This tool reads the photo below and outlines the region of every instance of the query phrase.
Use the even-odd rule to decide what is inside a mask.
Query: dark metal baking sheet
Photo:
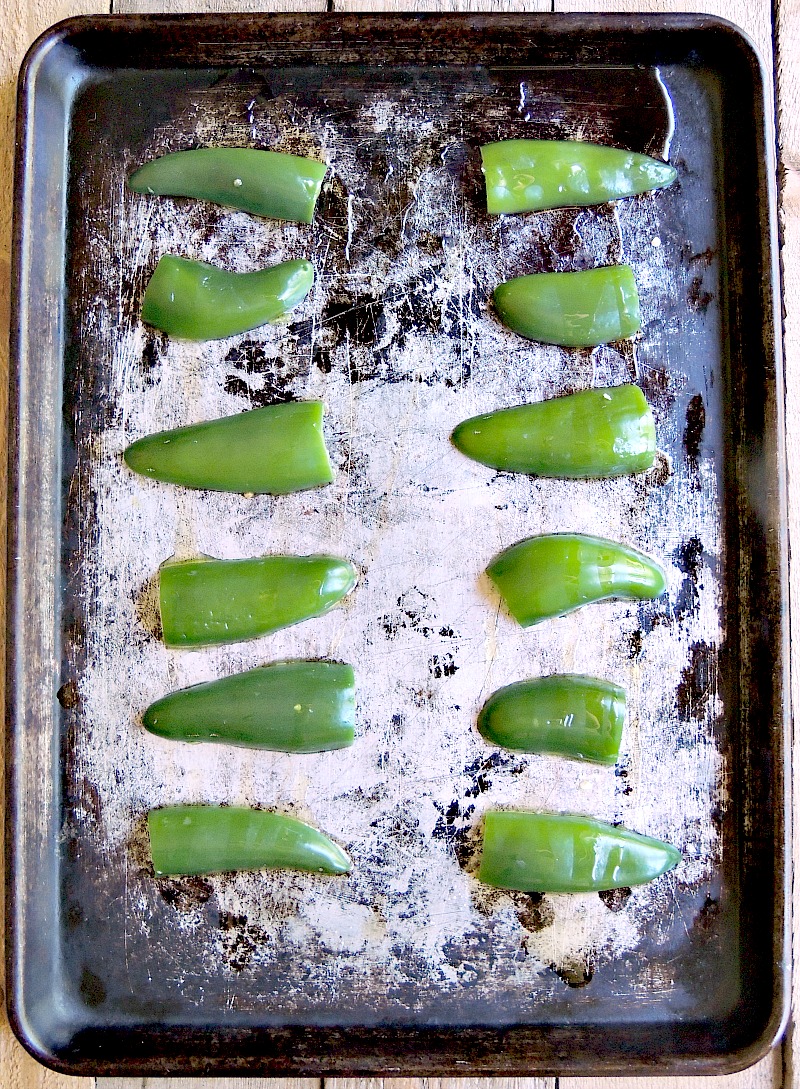
[[[56,26],[32,48],[21,75],[16,192],[9,565],[7,891],[9,1012],[17,1035],[42,1061],[72,1074],[193,1073],[351,1074],[720,1073],[751,1063],[779,1033],[786,1013],[787,619],[782,380],[778,336],[772,129],[757,57],[735,28],[707,17],[479,16],[239,16],[81,19]],[[169,657],[148,628],[147,583],[160,559],[183,546],[257,552],[302,538],[309,550],[334,528],[362,571],[356,603],[342,619],[230,654]],[[175,749],[143,736],[136,715],[165,688],[301,649],[330,654],[334,646],[361,664],[361,736],[348,754],[318,764]],[[284,504],[199,495],[183,502],[120,475],[118,451],[140,428],[317,392],[326,400],[338,491]],[[651,474],[615,485],[517,480],[466,466],[441,440],[466,411],[628,378],[640,381],[656,411],[660,458]],[[488,894],[473,879],[481,812],[494,803],[579,809],[681,840],[683,867],[654,887],[602,899]],[[148,805],[229,795],[316,818],[352,851],[356,876],[339,885],[277,875],[157,882],[149,869],[141,819]],[[477,578],[496,547],[546,528],[607,531],[659,555],[671,579],[666,600],[636,607],[613,603],[519,636]],[[148,334],[137,321],[142,289],[161,246],[241,267],[274,253],[313,252],[319,283],[311,307],[286,327],[196,350]],[[632,713],[616,775],[578,771],[546,758],[507,758],[474,736],[478,676],[497,687],[519,668],[605,670],[630,688]],[[283,228],[186,202],[151,202],[125,194],[125,171],[156,152],[205,142],[324,146],[333,166],[314,230]],[[476,147],[485,139],[521,135],[592,138],[657,154],[668,145],[680,179],[671,190],[617,206],[486,221]],[[520,346],[493,322],[486,300],[498,277],[624,260],[634,264],[643,298],[644,328],[636,342],[588,353]]]

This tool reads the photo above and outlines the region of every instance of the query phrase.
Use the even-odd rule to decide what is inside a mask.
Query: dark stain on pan
[[[440,655],[434,655],[429,659],[428,666],[428,670],[432,677],[436,679],[441,679],[451,677],[455,674],[459,667],[456,663],[453,654],[448,652]]]
[[[624,909],[632,893],[631,887],[621,887],[615,889],[600,891],[598,896],[609,910],[614,913],[618,913]]]
[[[85,965],[82,971],[79,986],[79,993],[88,1007],[93,1008],[101,1007],[105,1002],[107,997],[106,986],[100,977]]]
[[[690,931],[691,940],[701,943],[706,943],[716,936],[721,910],[719,901],[711,895],[707,895],[702,906],[695,916]]]
[[[57,692],[57,698],[60,705],[67,710],[72,710],[76,708],[80,701],[80,697],[77,685],[74,680],[70,679],[59,688]]]
[[[704,547],[702,542],[697,536],[693,536],[676,550],[674,555],[678,568],[690,578],[693,582],[697,582],[699,572],[702,565],[704,553]]]
[[[675,396],[671,388],[671,380],[670,375],[666,367],[662,365],[656,365],[641,369],[639,383],[657,421],[666,418],[669,414],[675,402]]]
[[[297,364],[288,362],[283,358],[269,358],[261,345],[252,341],[244,341],[230,349],[225,358],[225,363],[230,369],[226,374],[224,388],[227,393],[245,398],[251,407],[261,407],[295,400],[294,384],[305,375],[304,369]]]
[[[159,381],[162,356],[168,343],[168,336],[147,328],[147,335],[140,363],[140,369],[144,383],[148,387],[154,386]]]
[[[214,891],[211,881],[200,876],[190,876],[177,878],[155,878],[156,886],[161,897],[168,906],[183,914],[193,913],[209,901]]]
[[[432,609],[435,605],[428,594],[416,587],[412,587],[397,598],[396,611],[382,615],[377,619],[388,639],[392,639],[402,630],[413,631],[427,638],[435,632],[435,621],[432,615]]]
[[[618,780],[615,793],[624,796],[629,796],[633,791],[633,787],[629,780],[630,771],[627,765],[619,761],[614,770],[615,777]]]
[[[706,423],[706,413],[702,394],[698,393],[690,400],[686,413],[686,422],[683,434],[683,443],[690,468],[695,475],[698,473],[701,444]]]
[[[218,924],[221,940],[228,966],[235,972],[241,972],[249,965],[255,952],[266,943],[268,937],[263,928],[249,923],[246,915],[229,913],[220,911]]]
[[[690,308],[695,311],[701,313],[705,313],[713,300],[713,294],[708,292],[703,289],[703,280],[701,276],[694,276],[691,281],[687,293],[687,302]]]
[[[684,721],[700,718],[704,712],[712,692],[716,671],[716,648],[702,640],[692,644],[689,649],[690,656],[688,665],[682,670],[681,679],[676,690],[676,705],[680,718]]]
[[[641,655],[643,646],[643,633],[641,629],[637,628],[632,632],[628,638],[629,649],[628,654],[629,659],[634,660]]]
[[[699,572],[703,563],[704,549],[702,542],[698,537],[692,537],[681,545],[673,554],[678,568],[685,574],[678,591],[673,608],[673,614],[676,620],[680,622],[695,614],[699,605],[699,590],[703,586],[698,584]]]
[[[698,252],[694,252],[690,243],[686,242],[682,248],[681,255],[681,263],[688,267],[700,267],[709,268],[715,259],[716,254],[713,248],[709,246],[704,251]]]
[[[552,969],[567,986],[577,989],[585,987],[591,983],[595,973],[594,959],[590,954],[585,957],[566,961],[559,965],[551,965]]]
[[[537,933],[550,927],[555,920],[555,911],[551,902],[545,898],[544,894],[536,892],[512,894],[511,898],[515,904],[517,917],[521,925],[528,931],[532,933]]]

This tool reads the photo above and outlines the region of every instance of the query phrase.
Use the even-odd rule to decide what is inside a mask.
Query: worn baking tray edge
[[[764,284],[765,300],[776,333],[770,361],[774,367],[777,450],[767,449],[767,491],[769,538],[766,545],[780,585],[770,587],[781,603],[771,646],[780,667],[779,717],[773,722],[773,788],[784,803],[775,806],[775,874],[773,908],[774,985],[771,1012],[759,1035],[724,1055],[683,1055],[634,1057],[628,1062],[595,1056],[591,1065],[559,1054],[557,1042],[532,1057],[532,1040],[524,1028],[491,1033],[472,1030],[454,1033],[361,1031],[345,1037],[339,1032],[318,1032],[301,1058],[293,1040],[258,1033],[230,1035],[211,1044],[206,1034],[182,1035],[180,1061],[169,1047],[145,1060],[116,1060],[113,1032],[93,1041],[89,1033],[67,1057],[39,1041],[36,1002],[57,1002],[42,977],[40,994],[32,994],[25,972],[26,942],[37,925],[47,927],[48,909],[57,903],[56,870],[41,864],[56,852],[56,815],[48,781],[59,760],[54,730],[47,734],[48,713],[38,718],[25,684],[40,665],[39,692],[54,701],[55,624],[35,627],[31,606],[56,588],[45,572],[30,570],[39,543],[28,536],[37,511],[60,502],[59,453],[40,458],[36,477],[36,428],[60,411],[63,303],[39,314],[31,294],[31,191],[33,176],[30,125],[34,84],[48,52],[74,35],[96,30],[146,33],[153,24],[190,35],[195,27],[225,34],[231,21],[213,17],[73,19],[52,28],[31,48],[21,73],[17,133],[11,346],[8,572],[6,886],[7,922],[7,1002],[13,1030],[26,1048],[46,1065],[69,1074],[177,1073],[414,1074],[630,1073],[719,1074],[745,1068],[766,1052],[783,1031],[788,1011],[789,934],[787,904],[790,877],[787,864],[790,823],[788,782],[788,609],[783,378],[780,336],[778,282],[773,110],[761,110],[759,137],[763,145],[762,186],[768,197],[761,250],[772,281]],[[703,17],[508,17],[493,21],[523,26],[531,33],[546,26],[627,31],[701,29],[720,34],[755,74],[761,68],[753,48],[725,22]],[[41,373],[42,355],[33,360],[31,327],[37,320],[50,337],[50,370]],[[286,18],[250,20],[269,30],[289,28]],[[352,25],[369,17],[322,17],[329,26]],[[482,28],[492,23],[487,17],[449,17]],[[404,21],[446,23],[441,17],[407,16]]]

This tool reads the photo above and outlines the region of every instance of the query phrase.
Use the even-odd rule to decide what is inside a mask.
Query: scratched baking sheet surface
[[[715,173],[715,90],[699,73],[665,70],[487,72],[410,70],[351,73],[346,81],[312,69],[166,79],[168,108],[153,106],[143,80],[141,116],[122,115],[116,85],[99,80],[77,103],[81,152],[72,159],[69,398],[75,407],[68,570],[78,606],[63,649],[69,677],[60,699],[76,712],[65,775],[65,838],[74,845],[64,881],[82,994],[89,1005],[164,1018],[257,1012],[262,1021],[496,1023],[553,1018],[608,989],[629,1017],[648,1017],[647,994],[670,995],[673,1011],[693,1003],[680,976],[717,912],[727,776],[716,650],[723,636],[719,380],[721,363]],[[170,690],[285,657],[346,659],[357,670],[358,736],[351,750],[302,757],[172,742],[147,735],[139,721],[145,706]],[[158,639],[153,576],[170,555],[238,557],[271,552],[330,552],[351,559],[360,573],[356,591],[332,614],[248,644],[190,652],[167,651]],[[659,455],[647,475],[604,482],[549,481],[496,473],[464,459],[447,441],[454,424],[475,413],[592,386],[632,381],[641,383],[656,414]],[[336,480],[329,488],[277,499],[188,492],[136,478],[121,462],[124,446],[149,432],[292,398],[320,398]],[[534,896],[489,890],[476,882],[482,813],[495,806],[588,813],[670,841],[685,853],[680,867],[651,886],[596,896]],[[323,829],[350,852],[354,871],[344,879],[266,872],[156,881],[150,868],[144,818],[148,808],[181,802],[255,805],[292,814]],[[612,206],[492,219],[484,214],[478,147],[483,140],[522,135],[593,139],[671,156],[680,178],[670,190]],[[495,553],[526,535],[578,530],[623,541],[654,555],[666,568],[669,592],[656,603],[603,603],[523,632],[505,612],[482,571]],[[157,334],[138,321],[143,287],[162,253],[177,253],[242,271],[304,255],[316,264],[316,287],[287,323],[213,343],[185,344]],[[268,147],[324,158],[331,166],[313,227],[273,223],[198,202],[139,197],[126,191],[124,178],[141,162],[168,151],[217,144]],[[477,709],[493,690],[517,679],[555,672],[583,672],[615,680],[628,691],[628,720],[616,769],[504,752],[484,743],[474,728]],[[642,303],[643,331],[633,342],[583,351],[527,343],[499,326],[487,302],[496,283],[521,272],[582,268],[621,260],[635,268]]]

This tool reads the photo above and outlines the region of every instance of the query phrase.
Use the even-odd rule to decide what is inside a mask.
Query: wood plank
[[[265,1083],[263,1079],[253,1077],[235,1078],[186,1078],[125,1077],[121,1078],[95,1078],[96,1089],[264,1089]],[[270,1089],[321,1089],[321,1080],[314,1078],[270,1078],[267,1083]],[[65,1089],[74,1089],[71,1084]]]
[[[115,14],[140,14],[168,12],[173,13],[194,13],[237,12],[252,13],[263,12],[326,11],[326,0],[230,0],[226,3],[219,0],[114,0],[112,9]]]
[[[540,12],[551,12],[551,0],[528,0],[523,5],[516,0],[333,0],[333,10],[344,12],[402,12],[406,11],[423,12],[476,12],[480,11],[502,13],[519,11]]]
[[[0,434],[5,434],[7,425],[8,331],[10,287],[10,259],[15,108],[17,75],[20,63],[28,47],[36,37],[50,25],[68,16],[109,11],[109,0],[0,0]],[[4,1003],[0,1002],[0,1089],[90,1089],[91,1079],[66,1078],[48,1071],[27,1054],[12,1035],[5,1016]],[[4,594],[5,580],[5,521],[0,536],[0,596]],[[5,509],[6,465],[4,457],[0,461],[0,508]],[[4,599],[0,605],[0,655],[4,655]],[[0,868],[3,855],[0,851]]]
[[[651,1077],[637,1078],[559,1078],[558,1089],[783,1089],[781,1052],[777,1050],[749,1069],[733,1075],[710,1077]]]
[[[556,1079],[540,1077],[526,1078],[433,1078],[406,1078],[324,1079],[324,1089],[556,1089]]]

